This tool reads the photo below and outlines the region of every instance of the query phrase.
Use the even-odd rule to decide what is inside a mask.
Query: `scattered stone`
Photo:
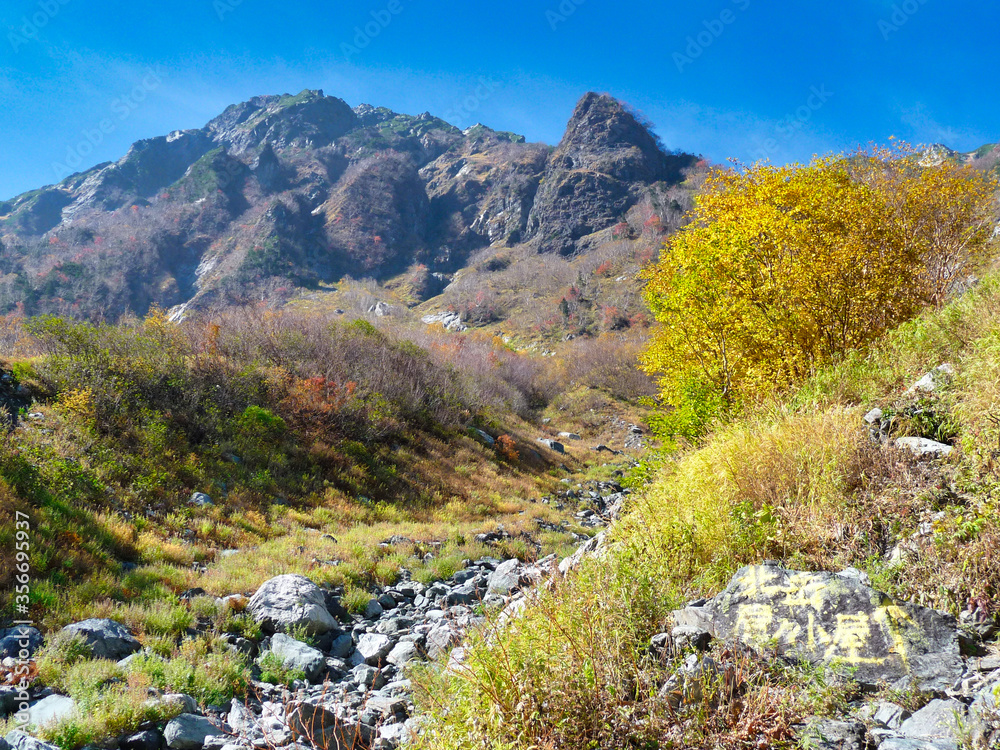
[[[72,624],[64,628],[62,632],[79,634],[91,649],[94,658],[118,661],[132,654],[141,650],[141,644],[124,625],[109,619],[90,619],[82,622]]]
[[[863,418],[866,423],[874,427],[880,425],[884,412],[879,408],[873,408]]]
[[[41,728],[60,721],[73,715],[76,711],[76,703],[71,697],[53,694],[30,705],[28,712],[28,721],[30,727]]]
[[[201,492],[194,492],[189,498],[188,503],[193,506],[204,507],[214,506],[214,503],[209,495]]]
[[[5,740],[12,750],[61,750],[56,746],[42,741],[20,730],[14,730],[6,735]]]
[[[248,608],[255,621],[267,632],[272,633],[302,627],[310,634],[315,635],[324,633],[337,628],[337,622],[327,609],[323,590],[303,576],[290,574],[276,577],[264,583],[249,601]]]
[[[560,454],[565,454],[565,446],[558,441],[546,438],[540,438],[536,441],[546,446],[553,451]]]
[[[558,437],[570,440],[578,441],[583,438],[578,434],[570,432],[558,432]]]
[[[386,658],[387,662],[398,667],[403,667],[408,663],[415,660],[419,657],[419,648],[414,642],[400,642],[389,652]]]
[[[292,705],[289,715],[288,725],[295,739],[322,750],[350,750],[367,747],[370,743],[374,732],[370,727],[361,723],[352,723],[344,720],[323,706],[304,702],[300,702]]]
[[[271,640],[270,652],[280,659],[285,667],[295,670],[301,670],[309,682],[319,682],[326,668],[325,656],[322,652],[283,633],[276,633]]]
[[[707,631],[698,627],[689,625],[677,626],[671,631],[671,639],[675,649],[678,651],[683,651],[693,649],[700,651],[706,650],[710,644],[713,636]]]
[[[157,732],[152,730],[145,730],[129,736],[120,742],[120,750],[161,750],[164,743],[163,737]]]
[[[461,314],[456,312],[444,312],[440,313],[426,315],[421,318],[422,322],[428,325],[439,324],[443,326],[446,330],[457,332],[463,332],[469,329],[462,321]]]
[[[862,722],[854,721],[815,720],[808,723],[799,734],[800,747],[804,750],[868,750],[867,730]]]
[[[912,454],[918,457],[932,457],[937,458],[949,456],[953,451],[953,447],[926,438],[916,437],[902,437],[895,440],[895,444],[896,448],[909,450]]]
[[[185,713],[167,723],[164,734],[167,747],[173,750],[200,750],[204,745],[207,737],[223,734],[227,730],[215,724],[206,717]]]
[[[392,640],[387,636],[379,634],[367,633],[358,638],[357,651],[366,663],[372,666],[380,666],[392,649],[393,645]]]
[[[967,712],[965,704],[956,700],[935,699],[902,723],[899,728],[899,733],[903,738],[935,741],[949,743],[957,750],[960,741]]]
[[[487,433],[482,430],[473,427],[470,431],[489,447],[494,447],[496,443],[495,439]]]
[[[25,659],[32,657],[45,641],[40,631],[33,627],[21,626],[12,628],[0,630],[0,659],[8,658]]]
[[[873,721],[889,729],[894,730],[899,729],[900,725],[912,715],[903,707],[893,703],[884,702],[879,704],[873,716]]]
[[[925,393],[932,393],[937,391],[948,383],[955,374],[955,370],[953,366],[949,364],[943,364],[926,374],[915,383],[906,393],[911,394],[918,391]]]

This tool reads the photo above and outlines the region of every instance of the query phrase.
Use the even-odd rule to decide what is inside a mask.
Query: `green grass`
[[[476,746],[512,748],[741,747],[747,725],[772,739],[774,747],[790,742],[789,725],[810,715],[836,713],[854,696],[806,669],[782,670],[772,662],[738,665],[754,699],[717,709],[670,712],[655,697],[659,666],[642,660],[650,636],[668,627],[670,610],[689,600],[717,593],[740,566],[775,558],[798,570],[838,570],[851,564],[869,572],[878,587],[893,596],[958,614],[971,601],[991,601],[1000,596],[1000,567],[991,552],[1000,540],[1000,333],[1000,282],[991,275],[970,293],[893,331],[868,354],[853,354],[817,374],[795,391],[716,427],[701,443],[647,465],[644,486],[615,530],[606,555],[537,600],[498,637],[484,637],[472,647],[467,668],[457,674],[431,670],[421,678],[420,706],[428,719],[418,747],[448,750]],[[952,459],[927,472],[906,455],[881,449],[871,442],[861,418],[873,405],[903,415],[910,406],[923,410],[916,418],[898,419],[894,434],[950,438],[959,449]],[[883,556],[894,539],[910,536],[920,522],[944,511],[917,560],[893,565]],[[946,361],[957,367],[955,381],[934,396],[905,396],[904,391],[924,373]]]

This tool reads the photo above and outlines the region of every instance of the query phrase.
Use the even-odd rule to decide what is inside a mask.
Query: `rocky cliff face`
[[[683,169],[693,165],[696,160],[691,155],[669,155],[664,152],[648,129],[619,102],[609,96],[589,93],[579,102],[563,139],[548,161],[542,180],[543,184],[534,202],[527,224],[528,237],[537,239],[542,250],[563,253],[572,252],[580,238],[612,225],[634,205],[649,186],[658,182],[677,182]]]
[[[567,254],[586,250],[585,237],[614,225],[643,197],[681,179],[681,171],[695,162],[693,157],[666,153],[643,123],[612,97],[588,93],[580,102],[556,150],[478,125],[463,132],[428,113],[413,117],[364,104],[352,110],[343,100],[313,90],[295,95],[263,96],[232,106],[202,128],[137,142],[117,163],[105,164],[0,204],[0,310],[22,303],[28,312],[117,315],[128,309],[142,313],[151,304],[195,308],[247,296],[272,300],[299,287],[350,274],[384,279],[420,262],[433,273],[459,270],[471,254],[488,247],[524,244],[537,251]]]

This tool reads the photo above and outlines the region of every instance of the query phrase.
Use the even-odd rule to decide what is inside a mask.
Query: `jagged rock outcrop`
[[[663,151],[649,129],[619,102],[608,95],[588,93],[578,104],[562,140],[549,160],[527,224],[527,236],[538,240],[541,250],[567,253],[575,249],[577,239],[614,225],[636,203],[644,188],[655,182],[679,180],[683,169],[694,164],[695,158],[689,155],[669,155]]]
[[[231,106],[206,126],[207,131],[215,142],[226,145],[231,152],[238,155],[258,147],[266,141],[279,150],[295,145],[305,148],[316,148],[328,145],[357,127],[359,122],[353,110],[342,99],[325,96],[323,92],[306,90],[295,96],[260,96],[243,103]]]

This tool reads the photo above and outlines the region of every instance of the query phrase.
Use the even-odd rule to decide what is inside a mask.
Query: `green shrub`
[[[305,675],[304,671],[286,666],[282,659],[272,652],[267,652],[259,661],[261,672],[261,682],[289,687],[297,680],[305,680]]]

